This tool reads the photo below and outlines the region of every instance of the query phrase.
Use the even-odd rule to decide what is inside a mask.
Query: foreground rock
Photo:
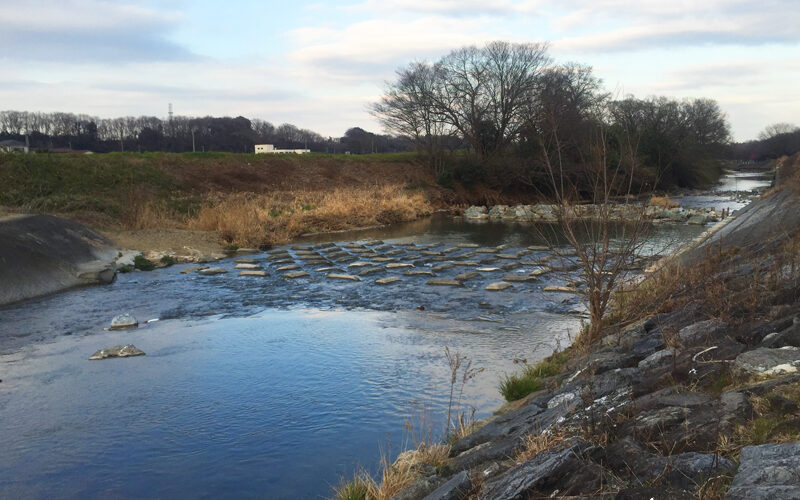
[[[749,446],[742,449],[739,469],[724,499],[731,500],[759,500],[800,499],[800,442],[783,444],[771,444],[756,446]]]
[[[205,276],[209,276],[221,274],[224,274],[228,272],[226,269],[219,267],[210,267],[208,268],[204,268],[197,271],[198,274]]]
[[[131,314],[126,313],[114,317],[111,321],[110,328],[112,330],[118,330],[130,328],[134,328],[138,327],[138,320]]]
[[[126,345],[120,345],[109,348],[99,350],[92,355],[88,360],[98,360],[115,357],[129,357],[145,355],[145,353],[131,344]]]

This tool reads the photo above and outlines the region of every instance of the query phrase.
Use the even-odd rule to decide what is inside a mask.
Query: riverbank
[[[428,499],[611,498],[796,498],[800,487],[800,454],[800,222],[800,155],[784,161],[781,185],[769,195],[747,207],[736,219],[706,239],[701,246],[662,268],[633,289],[618,292],[601,340],[591,345],[575,344],[555,358],[541,374],[540,389],[506,406],[467,435],[447,445],[447,458],[431,464],[424,453],[411,452],[383,470],[383,478],[391,477],[395,488],[388,496],[397,499]]]

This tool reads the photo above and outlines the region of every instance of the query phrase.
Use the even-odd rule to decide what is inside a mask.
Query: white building
[[[310,149],[277,149],[271,144],[255,144],[255,154],[272,153],[281,153],[300,154],[311,153]]]

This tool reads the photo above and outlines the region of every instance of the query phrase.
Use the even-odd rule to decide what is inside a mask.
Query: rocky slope
[[[547,388],[516,402],[452,446],[448,462],[435,473],[422,472],[414,484],[395,495],[394,499],[440,499],[615,498],[619,499],[662,498],[800,498],[800,254],[800,195],[788,188],[756,202],[744,213],[697,249],[652,278],[625,303],[626,314],[616,313],[624,326],[609,327],[600,343],[571,349],[572,358],[560,374],[544,380]]]

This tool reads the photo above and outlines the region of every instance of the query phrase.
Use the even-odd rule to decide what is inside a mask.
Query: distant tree
[[[800,129],[797,125],[783,122],[772,124],[767,126],[763,131],[759,133],[758,139],[764,141],[783,134],[790,134],[797,131],[800,131]]]

